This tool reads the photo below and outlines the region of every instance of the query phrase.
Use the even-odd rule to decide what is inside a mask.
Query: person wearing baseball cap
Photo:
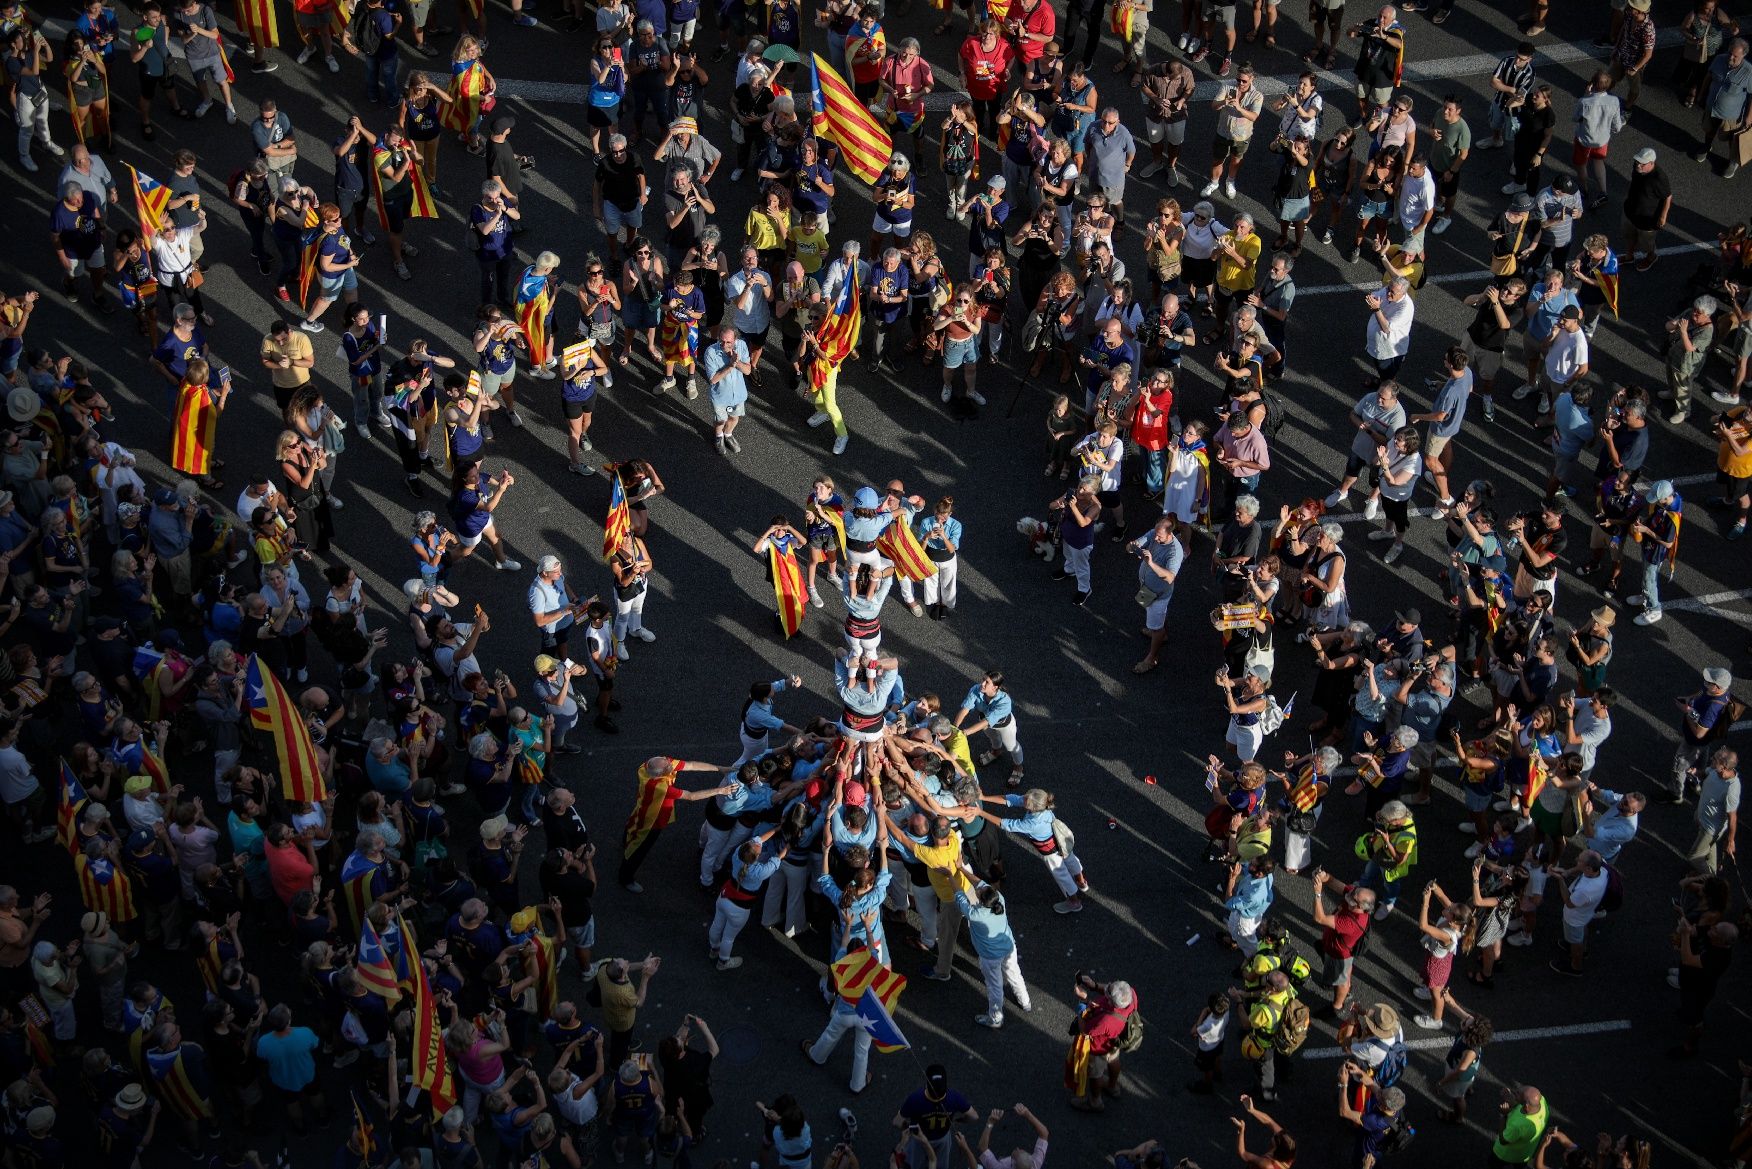
[[[1734,678],[1728,669],[1716,665],[1701,670],[1701,688],[1689,695],[1675,699],[1681,710],[1678,744],[1667,783],[1651,797],[1658,802],[1671,804],[1682,803],[1687,785],[1696,786],[1700,781],[1700,767],[1710,747],[1732,723],[1737,702],[1730,693]],[[1727,721],[1718,732],[1718,724]]]
[[[1668,177],[1658,164],[1656,150],[1645,146],[1633,156],[1634,167],[1623,205],[1624,233],[1631,241],[1629,260],[1641,271],[1647,271],[1657,260],[1655,233],[1665,227],[1672,205],[1672,188]]]
[[[968,221],[969,275],[984,263],[985,256],[994,248],[1002,249],[1006,246],[1005,224],[1012,207],[1007,198],[1008,181],[1002,173],[995,173],[987,179],[986,190],[963,205],[962,210]]]

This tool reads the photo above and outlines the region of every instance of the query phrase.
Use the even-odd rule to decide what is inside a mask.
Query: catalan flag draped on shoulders
[[[808,373],[811,390],[818,393],[830,378],[835,377],[840,367],[854,349],[861,326],[861,291],[858,270],[853,268],[842,282],[834,304],[818,321],[814,330],[817,358],[810,363]]]
[[[225,385],[215,385],[213,376],[200,379],[185,376],[177,394],[176,411],[172,436],[171,465],[176,471],[193,476],[204,476],[209,473],[216,444],[216,430],[225,395]],[[201,370],[206,365],[202,362],[191,366],[191,372]]]
[[[193,1123],[213,1120],[214,1111],[210,1097],[210,1082],[204,1050],[196,1043],[181,1042],[167,1051],[149,1048],[144,1053],[145,1070],[151,1089],[167,1110],[183,1121]]]
[[[559,1001],[557,975],[563,956],[555,938],[544,930],[540,909],[530,906],[513,915],[511,921],[512,931],[510,940],[513,945],[525,945],[524,974],[532,979],[539,1018],[550,1018]]]
[[[892,152],[892,138],[822,55],[811,54],[811,98],[817,131],[840,147],[849,168],[856,177],[868,184],[873,184],[886,166]],[[851,61],[853,40],[859,34],[855,31],[847,40],[847,58]],[[873,35],[881,38],[879,25]]]
[[[236,18],[239,29],[252,44],[269,48],[278,47],[279,42],[274,0],[238,0]]]
[[[131,175],[137,215],[142,235],[148,242],[168,225],[168,203],[172,194],[169,189],[131,165],[127,165]]]
[[[321,227],[320,213],[315,206],[307,206],[299,243],[299,276],[298,299],[300,306],[307,310],[311,306],[312,290],[319,287],[319,258],[323,233]]]
[[[657,834],[673,821],[675,797],[674,787],[685,768],[684,762],[678,759],[658,757],[646,761],[637,770],[638,792],[624,832],[623,856],[630,858],[634,852],[653,843]]]
[[[528,360],[533,368],[544,368],[553,358],[553,323],[554,305],[553,292],[556,281],[549,273],[538,271],[538,265],[531,265],[522,273],[515,295],[515,308],[517,320],[524,333],[528,348]]]
[[[127,925],[137,917],[131,878],[105,851],[102,843],[94,841],[86,850],[75,855],[74,862],[81,900],[87,910],[104,913],[115,925]]]
[[[703,316],[703,295],[696,287],[684,294],[673,282],[664,294],[658,339],[663,361],[680,371],[691,370],[695,364],[700,346],[700,322]]]
[[[781,624],[787,638],[794,636],[799,632],[808,604],[807,587],[794,550],[788,547],[782,548],[775,542],[769,544],[770,567],[775,589],[777,609]]]
[[[283,795],[293,801],[321,802],[327,795],[326,785],[309,727],[284,685],[262,662],[259,656],[252,654],[248,660],[245,679],[246,697],[252,725],[269,733],[273,739]]]
[[[380,225],[387,232],[400,230],[392,224],[390,213],[393,208],[401,218],[438,218],[438,213],[417,156],[405,141],[399,139],[395,145],[389,145],[386,135],[373,146],[371,173]]]
[[[1603,256],[1597,259],[1590,254],[1584,253],[1583,268],[1596,282],[1601,298],[1613,313],[1615,319],[1620,318],[1620,261],[1615,251],[1608,245]]]
[[[485,98],[488,76],[487,72],[478,60],[471,59],[466,61],[452,61],[451,76],[448,90],[451,101],[445,103],[439,120],[444,127],[459,133],[468,133],[481,115],[481,108]]]
[[[175,1013],[175,1007],[161,989],[154,988],[152,997],[145,1001],[137,1001],[131,989],[122,1004],[123,1033],[127,1037],[130,1059],[136,1070],[145,1071],[144,1056],[147,1045],[147,1039],[162,1015]]]
[[[343,860],[340,875],[342,897],[349,911],[351,925],[363,932],[367,910],[378,900],[396,887],[395,875],[389,858],[374,859],[356,849]]]

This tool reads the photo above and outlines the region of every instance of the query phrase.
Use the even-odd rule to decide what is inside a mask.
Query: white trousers
[[[1079,859],[1072,853],[1056,852],[1043,858],[1060,891],[1068,898],[1077,896],[1079,891],[1075,878],[1083,874],[1083,867]]]
[[[1226,927],[1230,936],[1237,944],[1245,957],[1251,958],[1258,949],[1256,934],[1263,918],[1242,916],[1238,910],[1231,910],[1226,921]]]
[[[925,605],[929,605],[941,603],[946,609],[953,610],[956,606],[958,591],[958,557],[937,564],[938,572],[922,581]]]
[[[735,771],[743,764],[751,761],[768,750],[771,744],[771,732],[759,739],[751,738],[744,729],[745,724],[739,724],[738,733],[742,751],[735,763],[731,765],[731,770]]]
[[[1284,864],[1287,869],[1303,870],[1310,864],[1312,859],[1312,835],[1286,831],[1285,836]]]
[[[881,643],[880,629],[874,637],[866,638],[855,638],[848,632],[841,630],[849,652],[871,655],[876,653]]]
[[[859,1091],[865,1086],[871,1042],[870,1032],[857,1025],[856,1013],[835,1008],[821,1034],[809,1050],[810,1058],[819,1065],[824,1064],[834,1051],[843,1036],[849,1031],[853,1038],[853,1059],[849,1086],[854,1091]]]
[[[710,887],[717,872],[740,845],[752,835],[752,830],[740,823],[729,829],[718,828],[708,823],[703,827],[702,838],[703,848],[700,865],[700,883],[702,887]]]
[[[785,937],[794,937],[806,928],[805,894],[810,885],[811,866],[781,862],[778,870],[768,882],[763,906],[762,925],[768,927],[779,926],[782,920]]]
[[[1013,766],[1022,767],[1024,760],[1024,753],[1018,737],[1018,724],[1013,715],[1008,724],[1001,727],[988,724],[987,733],[998,746],[1009,755]]]
[[[1074,548],[1066,544],[1063,549],[1063,564],[1065,571],[1074,576],[1079,590],[1086,593],[1091,591],[1091,580],[1090,563],[1092,547]]]
[[[1004,989],[1007,984],[1013,998],[1025,1011],[1031,1008],[1030,997],[1019,966],[1018,952],[1014,949],[1000,959],[979,958],[979,965],[985,986],[987,1002],[987,1013],[993,1020],[1001,1020],[1004,1012]]]
[[[924,885],[914,885],[911,890],[914,907],[918,914],[920,921],[921,942],[929,948],[936,949],[938,934],[938,923],[940,903],[933,888],[928,883]]]
[[[735,940],[752,915],[749,907],[736,904],[722,896],[717,899],[715,914],[709,931],[709,943],[716,952],[720,961],[730,959]]]
[[[648,587],[629,600],[615,599],[615,614],[612,626],[614,640],[618,644],[624,644],[626,637],[634,631],[643,629],[642,610],[649,591]]]

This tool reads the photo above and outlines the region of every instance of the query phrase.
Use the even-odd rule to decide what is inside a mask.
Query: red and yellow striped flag
[[[486,71],[478,61],[453,62],[449,90],[450,101],[444,105],[440,118],[441,126],[459,133],[467,133],[479,117],[486,90]]]
[[[823,135],[839,145],[853,174],[867,184],[873,184],[886,166],[892,153],[892,137],[857,98],[850,87],[822,56],[812,53],[812,94],[813,110]]]
[[[663,775],[652,775],[644,763],[637,770],[639,788],[635,804],[625,828],[623,843],[623,855],[629,855],[637,849],[651,833],[665,827],[673,814],[672,808],[666,807],[665,797],[670,787],[680,778],[680,760],[668,759],[669,771]]]
[[[380,935],[368,916],[363,921],[359,945],[354,964],[355,973],[361,985],[393,1006],[403,997],[395,969]]]
[[[787,548],[782,550],[775,544],[769,546],[769,554],[779,616],[787,638],[794,636],[799,632],[807,606],[807,591],[802,572],[794,552]]]
[[[239,29],[253,44],[270,48],[278,47],[279,42],[274,0],[238,0],[236,18]]]
[[[141,227],[141,234],[148,242],[165,227],[168,204],[171,194],[168,188],[140,172],[131,165],[127,165],[131,174],[137,217]]]
[[[284,798],[294,801],[320,802],[328,796],[322,769],[307,723],[281,682],[261,661],[258,654],[249,656],[246,672],[246,700],[249,706],[252,725],[269,732],[274,740],[276,757]]]
[[[1120,40],[1122,47],[1129,46],[1132,40],[1135,16],[1135,8],[1124,0],[1117,0],[1110,10],[1109,19],[1110,29]]]
[[[177,408],[172,437],[171,465],[174,469],[187,475],[202,476],[208,474],[216,441],[216,429],[219,411],[211,386],[188,381],[186,377],[178,393]]]
[[[877,550],[893,563],[896,574],[907,580],[920,581],[936,574],[937,566],[927,555],[903,516],[889,524],[877,541]]]
[[[552,338],[549,328],[553,302],[549,278],[532,265],[521,275],[515,295],[515,309],[519,326],[523,331],[528,348],[528,359],[531,366],[538,368],[545,366],[552,356]]]
[[[57,810],[57,841],[75,857],[80,855],[80,844],[78,830],[78,821],[89,801],[87,793],[67,763],[62,761]]]
[[[438,213],[418,159],[411,149],[405,148],[398,152],[383,146],[381,141],[372,150],[372,180],[380,225],[386,233],[392,229],[385,206],[383,187],[385,170],[394,171],[404,162],[409,166],[407,180],[412,188],[412,199],[407,218],[438,218]],[[395,157],[397,153],[402,156],[399,161]]]
[[[605,562],[610,561],[630,531],[630,508],[618,467],[606,468],[610,471],[611,491],[608,511],[604,523],[603,546],[603,558]]]
[[[82,902],[87,910],[105,913],[115,925],[125,925],[133,921],[136,916],[131,879],[106,856],[89,857],[81,853],[74,857],[76,875]]]
[[[900,993],[908,983],[906,978],[880,963],[872,952],[867,949],[849,953],[832,963],[835,990],[847,1004],[856,1006],[867,990],[873,990],[885,1007],[892,1011]]]
[[[557,973],[562,957],[555,939],[544,932],[538,924],[530,939],[535,992],[537,997],[538,1017],[545,1019],[551,1018],[559,1000]]]
[[[439,1119],[455,1105],[457,1099],[442,1030],[439,1025],[431,990],[423,967],[417,960],[413,963],[414,977],[414,1029],[411,1068],[414,1084],[428,1093],[434,1120]]]

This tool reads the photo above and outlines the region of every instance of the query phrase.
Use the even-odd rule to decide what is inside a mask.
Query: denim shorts
[[[358,284],[356,269],[349,268],[335,276],[321,275],[320,280],[320,292],[325,299],[333,299],[343,292],[356,291]]]
[[[944,348],[943,361],[945,369],[955,369],[964,364],[976,364],[979,356],[979,340],[978,333],[961,340],[946,340]]]

